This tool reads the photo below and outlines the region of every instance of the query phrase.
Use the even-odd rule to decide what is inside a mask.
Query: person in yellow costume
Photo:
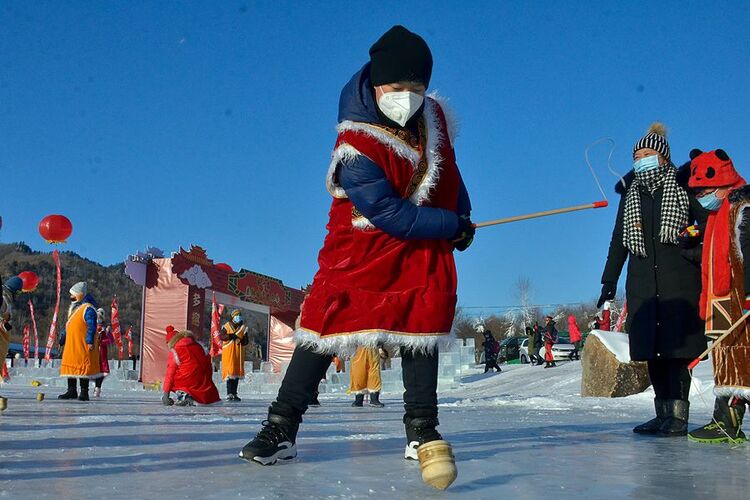
[[[364,402],[364,394],[370,393],[370,406],[377,407],[384,407],[384,404],[380,402],[379,397],[382,386],[381,382],[380,367],[380,347],[375,348],[360,346],[357,350],[351,361],[350,376],[350,387],[348,393],[355,393],[355,400],[352,404],[353,407],[362,407]]]
[[[97,319],[96,304],[93,297],[88,293],[87,284],[83,282],[78,282],[70,289],[71,303],[68,313],[68,319],[64,330],[61,335],[60,345],[64,347],[60,371],[60,377],[67,377],[68,391],[61,395],[57,399],[77,399],[81,401],[89,401],[89,381],[102,376],[100,364],[98,339],[96,334],[97,326]],[[80,380],[80,395],[76,389],[76,379]]]
[[[249,343],[249,339],[247,327],[244,323],[240,310],[236,309],[230,313],[230,320],[223,325],[220,337],[223,343],[222,348],[222,378],[226,381],[227,387],[227,401],[232,401],[237,402],[241,401],[237,394],[239,380],[245,377],[244,365],[245,361],[245,346]]]

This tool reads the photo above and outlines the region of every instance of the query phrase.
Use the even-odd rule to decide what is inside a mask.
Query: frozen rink
[[[652,392],[616,400],[580,398],[580,363],[568,363],[551,370],[528,366],[509,366],[501,373],[465,375],[459,388],[441,393],[440,430],[453,445],[460,472],[456,483],[444,493],[428,488],[420,479],[418,463],[402,460],[404,444],[401,406],[395,394],[385,396],[386,409],[352,408],[347,395],[322,395],[320,408],[312,408],[305,418],[298,441],[300,457],[293,463],[265,468],[239,460],[236,453],[257,431],[269,402],[268,396],[246,399],[236,405],[220,404],[210,407],[181,408],[160,406],[158,393],[142,391],[109,392],[105,382],[103,399],[88,403],[56,401],[60,388],[43,388],[48,398],[40,404],[35,400],[36,388],[12,383],[0,387],[0,393],[9,398],[9,407],[0,417],[0,498],[411,498],[681,498],[746,498],[750,480],[750,446],[715,446],[690,443],[686,440],[636,437],[630,428],[653,415]],[[698,367],[692,397],[691,427],[706,423],[712,401],[709,363]]]

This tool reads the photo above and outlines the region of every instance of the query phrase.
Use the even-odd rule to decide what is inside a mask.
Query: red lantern
[[[39,234],[49,243],[65,243],[67,239],[72,233],[73,230],[71,221],[66,217],[62,215],[49,215],[43,219],[39,224]]]
[[[225,263],[217,263],[219,264],[215,264],[215,267],[222,270],[227,272],[232,273],[234,272],[233,268],[229,265]]]
[[[17,275],[23,281],[22,291],[26,293],[33,292],[37,287],[39,283],[39,278],[37,274],[31,271],[25,271]]]

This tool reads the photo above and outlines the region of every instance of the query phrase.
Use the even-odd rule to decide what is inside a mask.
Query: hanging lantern
[[[39,278],[37,274],[31,271],[25,271],[17,275],[22,280],[23,284],[22,291],[26,293],[33,292],[37,287],[39,283]]]
[[[62,215],[48,215],[39,224],[39,233],[47,242],[52,244],[59,243],[65,243],[67,239],[72,233],[73,230],[71,221],[66,217]]]
[[[229,265],[225,263],[217,263],[219,264],[215,264],[215,267],[222,270],[227,272],[232,273],[234,272],[233,268]]]

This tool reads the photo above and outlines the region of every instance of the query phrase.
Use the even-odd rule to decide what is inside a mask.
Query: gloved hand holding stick
[[[750,315],[750,310],[742,315],[734,324],[719,337],[714,341],[712,345],[708,348],[692,362],[688,365],[688,369],[691,370],[701,362],[702,358],[706,356],[720,343],[729,335],[739,327],[742,326]]]

